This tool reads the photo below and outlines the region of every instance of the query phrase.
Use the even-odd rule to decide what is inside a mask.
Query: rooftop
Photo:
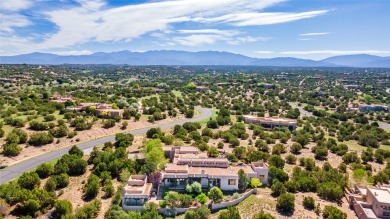
[[[389,190],[385,189],[372,188],[368,188],[368,189],[374,196],[377,200],[379,202],[386,203],[390,203],[390,194]]]

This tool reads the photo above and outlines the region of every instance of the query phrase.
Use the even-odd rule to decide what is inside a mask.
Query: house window
[[[390,209],[383,209],[383,216],[390,216]]]
[[[263,181],[265,176],[264,175],[260,175],[259,177],[260,181]]]
[[[228,181],[228,185],[236,185],[236,179],[229,179]]]

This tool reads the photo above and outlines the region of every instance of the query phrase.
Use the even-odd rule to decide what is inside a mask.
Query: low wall
[[[175,209],[167,208],[161,208],[157,209],[159,213],[159,214],[164,215],[166,215],[167,212],[171,211],[175,213],[176,214],[184,214],[186,211],[191,210],[196,210],[200,207],[191,207],[189,208],[173,208]]]
[[[226,202],[216,203],[211,204],[211,210],[216,210],[223,209],[228,207],[237,205],[238,204],[248,197],[252,194],[256,194],[257,193],[257,189],[255,188],[251,190],[244,194],[239,198],[231,201]]]
[[[257,189],[255,188],[243,194],[240,198],[225,202],[217,203],[213,203],[208,205],[208,208],[212,210],[217,210],[226,208],[237,205],[252,194],[256,194],[257,193]],[[174,213],[174,215],[183,214],[187,211],[190,210],[197,210],[200,206],[196,207],[182,208],[173,208],[175,209],[167,208],[159,208],[157,209],[160,215],[165,215],[170,212]],[[123,209],[127,211],[132,210],[138,211],[142,211],[144,210],[143,206],[133,206],[129,207],[127,206],[123,208]]]
[[[123,210],[128,211],[136,211],[143,212],[144,210],[144,206],[122,206]]]

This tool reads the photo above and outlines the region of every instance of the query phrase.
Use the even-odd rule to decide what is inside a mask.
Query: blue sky
[[[268,58],[273,57],[293,57],[319,59],[337,55],[363,53],[390,57],[390,0],[164,0],[152,1],[128,0],[0,0],[0,55],[12,55],[36,52],[47,52],[66,55],[89,54],[96,52],[165,50],[202,51],[206,50],[225,51],[256,57]]]

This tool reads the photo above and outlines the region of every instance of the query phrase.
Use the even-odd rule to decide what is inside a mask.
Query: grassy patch
[[[182,92],[181,91],[173,90],[172,91],[172,92],[176,97],[181,98],[182,98]]]
[[[211,119],[215,119],[216,119],[218,115],[218,111],[220,111],[216,109],[212,109],[212,114]],[[207,123],[210,119],[211,118],[209,118],[199,121],[198,122],[202,124],[203,124]]]

